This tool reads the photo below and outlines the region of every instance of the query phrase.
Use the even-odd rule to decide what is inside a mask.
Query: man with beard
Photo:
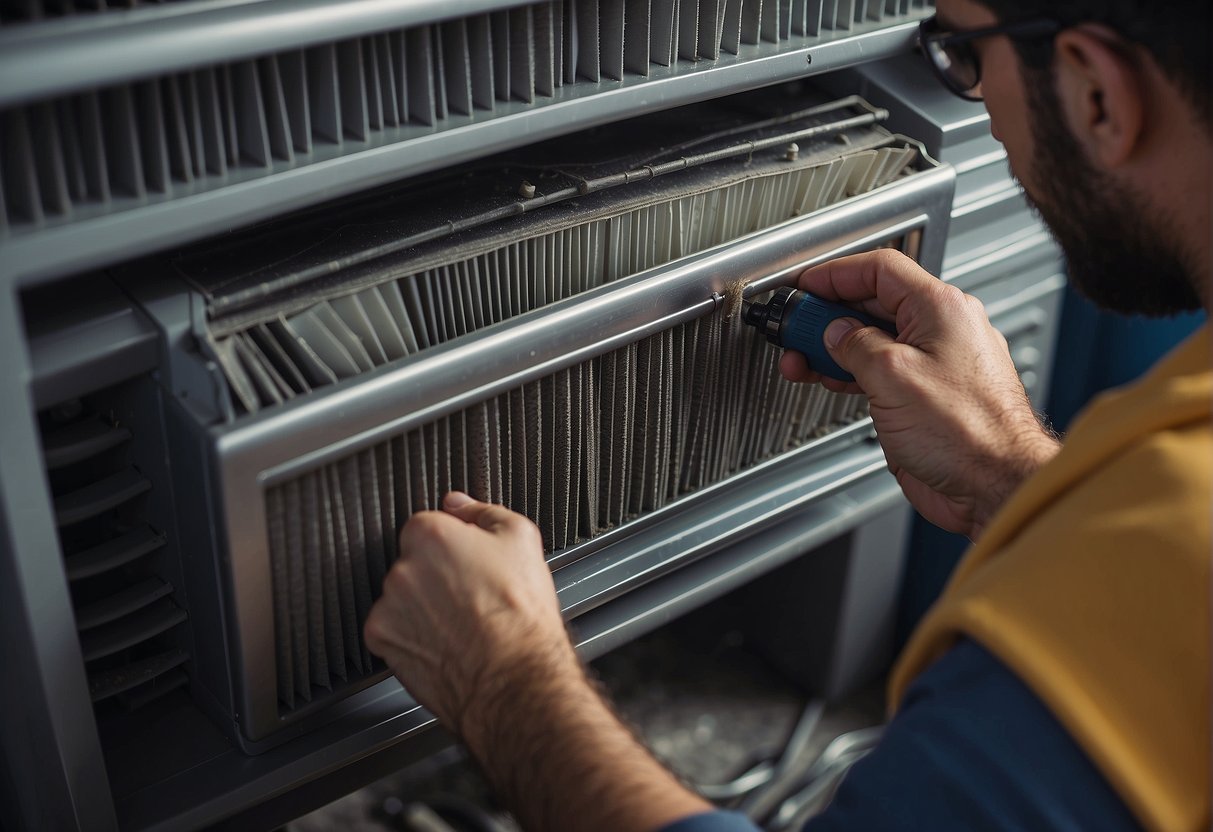
[[[1063,448],[1031,410],[1001,336],[991,327],[979,302],[933,278],[900,254],[879,252],[836,260],[802,274],[799,286],[896,322],[898,337],[848,319],[832,323],[823,336],[834,359],[858,379],[854,388],[813,374],[800,354],[785,353],[781,370],[791,379],[864,392],[891,469],[908,498],[926,518],[976,541],[944,595],[913,636],[891,678],[892,719],[880,746],[851,771],[828,810],[809,824],[808,830],[941,829],[1207,829],[1210,822],[1210,549],[1213,490],[1213,365],[1207,324],[1133,386],[1098,399],[1075,424]],[[937,0],[938,16],[922,24],[922,50],[951,91],[984,101],[1015,173],[1065,251],[1073,284],[1105,308],[1160,315],[1210,305],[1213,156],[1208,0],[1154,6],[1142,0]],[[508,805],[528,830],[752,830],[745,818],[718,811],[680,785],[625,729],[587,679],[567,638],[535,526],[508,510],[452,493],[443,511],[415,515],[401,532],[402,552],[366,625],[366,640],[414,695],[462,738]]]

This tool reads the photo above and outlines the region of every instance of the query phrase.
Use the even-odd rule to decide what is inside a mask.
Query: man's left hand
[[[505,694],[513,671],[522,667],[567,670],[581,677],[580,665],[567,636],[537,527],[526,518],[499,505],[479,502],[460,492],[452,492],[445,497],[444,511],[419,512],[410,518],[400,533],[400,557],[385,577],[383,594],[371,610],[363,632],[369,650],[383,658],[413,697],[457,733],[464,734],[467,717],[494,697]]]

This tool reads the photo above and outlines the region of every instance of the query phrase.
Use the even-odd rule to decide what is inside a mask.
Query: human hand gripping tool
[[[838,365],[829,354],[824,343],[824,330],[833,319],[844,317],[854,318],[866,325],[876,326],[896,337],[896,332],[893,323],[843,305],[823,299],[804,291],[785,286],[777,289],[767,303],[742,302],[742,320],[766,333],[769,342],[779,347],[794,350],[805,355],[811,369],[826,376],[845,382],[854,381],[854,377]]]

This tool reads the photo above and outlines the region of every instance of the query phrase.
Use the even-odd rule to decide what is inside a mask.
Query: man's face
[[[1165,315],[1200,307],[1200,302],[1169,232],[1166,212],[1108,173],[1095,167],[1068,127],[1054,87],[1052,72],[1024,67],[1010,39],[1002,36],[976,40],[973,45],[981,62],[981,89],[991,120],[992,134],[1005,145],[1012,172],[1024,188],[1028,201],[1046,223],[1066,256],[1070,280],[1077,290],[1103,308],[1127,314]],[[988,9],[971,0],[937,0],[941,28],[959,31],[997,25],[999,20]]]

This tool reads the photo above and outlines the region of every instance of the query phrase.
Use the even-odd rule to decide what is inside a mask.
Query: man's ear
[[[1062,30],[1055,38],[1055,76],[1061,108],[1071,132],[1093,162],[1105,169],[1113,169],[1127,162],[1137,149],[1144,130],[1146,114],[1145,87],[1140,69],[1130,54],[1122,50],[1120,38],[1109,28],[1094,23]]]

